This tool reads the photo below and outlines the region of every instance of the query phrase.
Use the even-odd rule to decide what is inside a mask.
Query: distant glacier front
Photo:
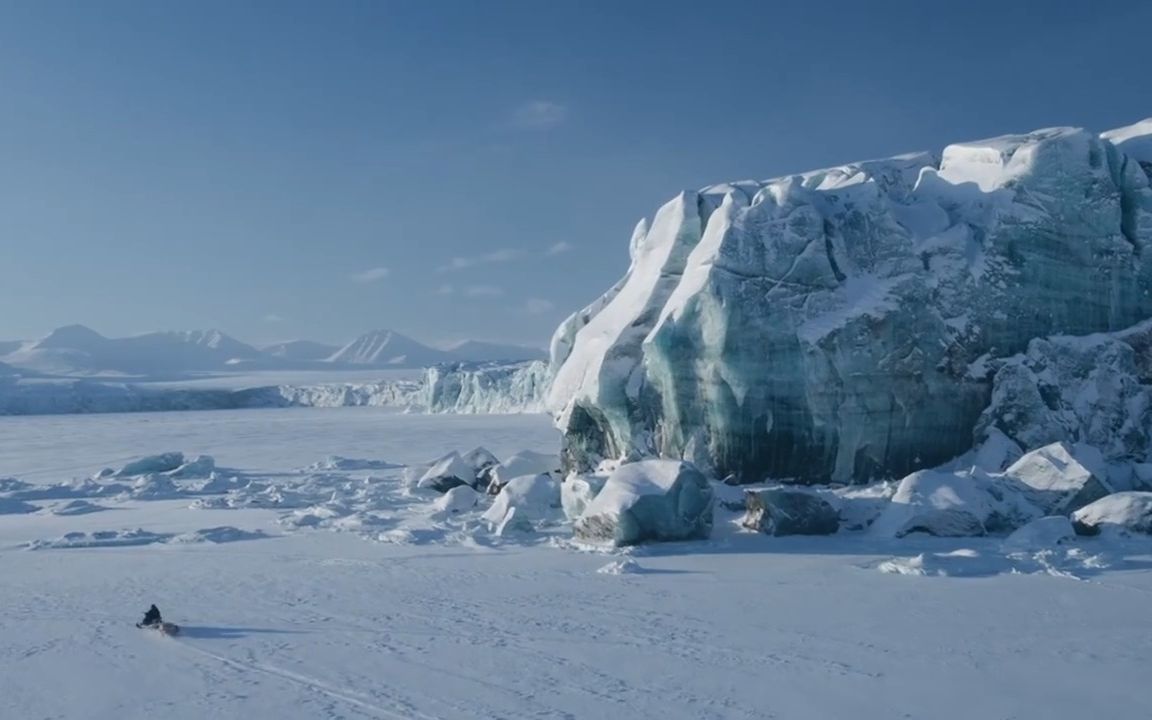
[[[211,410],[298,407],[385,407],[409,413],[500,414],[543,413],[548,374],[547,364],[537,361],[518,363],[455,363],[432,366],[411,379],[388,379],[375,382],[325,382],[265,385],[239,388],[212,387],[210,383],[187,387],[125,383],[106,380],[77,380],[25,378],[15,373],[0,377],[0,415],[21,415]]]
[[[941,154],[919,153],[762,181],[737,182],[679,194],[633,231],[628,272],[606,294],[565,321],[553,336],[548,406],[565,436],[564,458],[571,469],[587,471],[603,460],[661,456],[691,460],[714,475],[748,483],[771,478],[816,482],[865,482],[939,465],[994,437],[1006,463],[1029,448],[1030,439],[1086,441],[1109,431],[1093,418],[1093,397],[1107,404],[1108,422],[1125,431],[1109,441],[1110,457],[1146,460],[1149,414],[1144,386],[1152,382],[1145,332],[1120,332],[1152,316],[1152,119],[1101,135],[1075,128],[1057,128],[949,146]],[[1106,339],[1033,343],[1054,336],[1086,336],[1114,332]],[[1081,348],[1057,364],[1062,348]],[[1075,384],[1073,399],[1059,377]],[[1042,429],[1021,427],[1031,417]]]

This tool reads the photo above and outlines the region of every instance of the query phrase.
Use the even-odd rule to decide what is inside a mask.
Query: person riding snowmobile
[[[152,604],[146,613],[143,620],[140,624],[141,627],[149,627],[161,625],[162,621],[160,612],[155,604]]]

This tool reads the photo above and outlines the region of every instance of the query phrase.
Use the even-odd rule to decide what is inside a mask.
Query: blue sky
[[[338,342],[371,328],[390,327],[433,342],[471,337],[543,344],[559,320],[598,295],[625,271],[631,227],[679,190],[731,179],[765,177],[1044,126],[1080,125],[1102,130],[1152,115],[1147,43],[1152,2],[730,2],[711,4],[673,0],[363,1],[0,0],[0,339],[38,336],[58,325],[81,321],[111,336],[159,329],[216,327],[257,343],[299,337]]]

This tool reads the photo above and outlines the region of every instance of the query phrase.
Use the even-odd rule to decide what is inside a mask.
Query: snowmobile
[[[151,629],[165,635],[172,636],[179,634],[180,628],[175,624],[163,621],[157,607],[153,604],[146,613],[142,622],[136,623],[136,627],[142,629]]]

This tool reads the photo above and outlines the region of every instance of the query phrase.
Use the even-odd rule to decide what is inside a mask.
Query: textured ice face
[[[1077,129],[1059,128],[948,147],[940,159],[920,153],[757,183],[739,183],[682,194],[660,209],[650,227],[642,224],[632,239],[632,266],[611,291],[560,327],[553,344],[553,382],[547,403],[566,435],[566,461],[576,469],[589,470],[601,459],[655,454],[688,459],[717,474],[753,481],[769,477],[843,481],[897,476],[947,460],[971,447],[974,424],[990,398],[990,376],[968,371],[974,360],[1020,353],[1036,337],[1118,330],[1152,315],[1152,198],[1148,170],[1121,149],[1141,146],[1141,130],[1126,129],[1122,145]]]

